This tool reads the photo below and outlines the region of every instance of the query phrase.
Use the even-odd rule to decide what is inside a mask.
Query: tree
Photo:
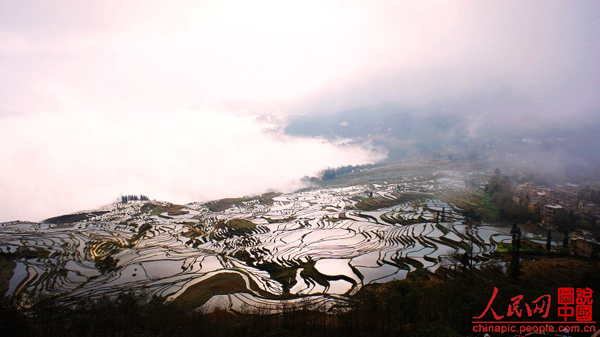
[[[520,250],[522,234],[520,229],[516,223],[514,223],[511,230],[512,240],[513,251],[518,251]]]
[[[470,258],[468,253],[466,252],[462,255],[461,262],[462,263],[464,268],[470,267]]]
[[[520,229],[515,222],[511,230],[512,240],[512,249],[513,247],[512,256],[512,260],[510,265],[509,276],[512,283],[518,283],[518,278],[521,273],[520,256],[521,238],[522,234]]]
[[[566,250],[568,248],[569,244],[569,232],[567,228],[565,231],[565,233],[563,241],[563,246]]]
[[[457,266],[461,260],[461,256],[460,252],[458,248],[457,248],[452,252],[444,257],[447,262],[447,264],[452,266],[453,268],[454,274],[454,278],[456,278],[456,272]]]
[[[551,232],[552,231],[548,230],[547,238],[546,247],[547,252],[550,253],[551,251],[551,240],[552,242]]]
[[[323,173],[322,179],[325,180],[331,180],[335,179],[336,175],[336,173],[335,169],[327,168]]]

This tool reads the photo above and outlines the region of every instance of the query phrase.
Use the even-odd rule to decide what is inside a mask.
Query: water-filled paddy
[[[231,289],[207,298],[206,306],[220,305],[238,310],[248,307],[276,307],[285,292],[287,301],[303,301],[317,307],[328,308],[370,283],[401,279],[417,268],[437,269],[446,255],[463,251],[470,236],[460,214],[428,192],[409,192],[407,183],[399,193],[397,184],[381,184],[377,186],[356,186],[296,192],[275,197],[272,205],[260,204],[256,201],[242,201],[221,212],[212,212],[202,204],[190,204],[183,208],[187,213],[175,215],[165,211],[158,216],[140,202],[117,205],[107,208],[106,212],[85,221],[68,224],[6,223],[0,226],[0,239],[3,250],[36,250],[38,256],[17,262],[7,294],[61,293],[65,296],[97,296],[140,289],[172,300],[183,295],[192,296],[188,289],[203,289],[196,285],[221,276],[231,278]],[[476,255],[488,255],[495,247],[495,242],[509,239],[506,229],[482,225],[474,230],[473,250]],[[437,188],[459,188],[460,183],[453,177],[436,183],[428,183],[420,190],[433,191]],[[247,228],[236,228],[223,224],[232,219],[244,219],[254,224]],[[376,210],[354,209],[361,200],[364,207],[386,206]],[[374,196],[368,198],[366,191],[375,191]]]

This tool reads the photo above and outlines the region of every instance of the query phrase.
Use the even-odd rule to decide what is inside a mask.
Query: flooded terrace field
[[[458,209],[436,198],[436,193],[462,188],[461,176],[441,174],[439,180],[356,185],[348,187],[322,188],[265,197],[231,199],[216,211],[211,211],[211,204],[195,203],[182,206],[156,202],[132,202],[112,205],[102,210],[61,223],[12,222],[0,224],[0,250],[16,258],[5,294],[23,300],[39,294],[60,294],[66,297],[93,297],[140,290],[174,301],[189,309],[200,307],[222,307],[236,310],[274,308],[282,301],[307,303],[315,308],[329,311],[368,284],[406,278],[407,273],[422,268],[435,271],[451,253],[463,253],[470,249],[471,239]],[[499,241],[510,238],[505,230],[487,226],[480,226],[474,229],[473,248],[476,263],[484,263]]]

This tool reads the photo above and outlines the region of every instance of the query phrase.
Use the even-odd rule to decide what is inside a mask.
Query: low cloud
[[[461,1],[378,2],[318,1],[291,2],[271,1],[141,1],[89,3],[51,0],[33,5],[28,1],[0,2],[0,168],[0,219],[36,219],[104,204],[122,193],[144,193],[154,198],[182,202],[264,192],[267,188],[286,189],[297,186],[297,178],[329,166],[366,163],[379,159],[378,155],[344,141],[337,143],[316,138],[289,137],[268,123],[300,115],[315,115],[314,129],[321,128],[328,116],[351,111],[356,119],[342,118],[331,127],[344,139],[350,130],[379,135],[382,142],[404,129],[425,145],[432,137],[436,147],[452,138],[433,133],[453,121],[451,134],[462,134],[461,120],[466,120],[470,137],[520,128],[537,132],[566,126],[577,128],[597,118],[600,98],[599,4],[588,1],[547,0],[487,2]],[[406,116],[433,125],[431,129],[402,120]],[[380,130],[366,130],[366,125],[382,124]],[[271,115],[258,122],[254,115]],[[373,122],[379,114],[387,119]]]
[[[198,110],[184,110],[169,114],[149,115],[134,114],[64,113],[16,115],[2,118],[0,125],[0,173],[0,221],[13,220],[38,220],[58,214],[97,207],[115,200],[121,194],[145,194],[153,198],[180,203],[218,198],[262,193],[269,189],[285,191],[301,187],[299,178],[307,174],[314,174],[328,166],[367,163],[382,159],[382,155],[357,146],[338,146],[322,139],[291,137],[272,132],[272,126],[257,121],[254,116],[202,109]]]

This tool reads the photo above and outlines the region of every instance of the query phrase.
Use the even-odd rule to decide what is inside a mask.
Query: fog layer
[[[379,141],[399,158],[416,151],[402,148],[416,139],[419,155],[453,146],[465,146],[468,141],[525,125],[527,132],[543,132],[566,124],[575,129],[598,117],[600,102],[600,3],[592,1],[531,0],[483,1],[259,1],[24,1],[0,1],[0,208],[0,221],[14,218],[35,219],[109,202],[121,193],[144,193],[153,198],[182,202],[292,188],[300,177],[330,166],[366,163],[380,156],[360,148],[331,145],[335,138],[368,135],[360,138]],[[296,138],[272,131],[255,119],[256,115],[267,121],[287,119]],[[324,120],[331,125],[327,132],[315,132],[313,125],[322,126]],[[404,130],[411,140],[397,136]],[[378,130],[365,130],[364,125],[373,125]]]
[[[142,116],[135,114],[110,115],[93,112],[32,114],[4,117],[0,129],[0,154],[2,158],[0,182],[0,221],[13,220],[38,220],[59,214],[97,207],[115,200],[122,194],[145,194],[152,198],[180,203],[263,193],[268,189],[287,191],[301,187],[298,179],[305,175],[314,175],[324,167],[373,162],[384,157],[359,147],[337,146],[328,141],[315,138],[294,138],[271,131],[271,125],[260,123],[251,116],[233,114],[208,108],[203,110],[184,110],[165,115],[161,114]]]

